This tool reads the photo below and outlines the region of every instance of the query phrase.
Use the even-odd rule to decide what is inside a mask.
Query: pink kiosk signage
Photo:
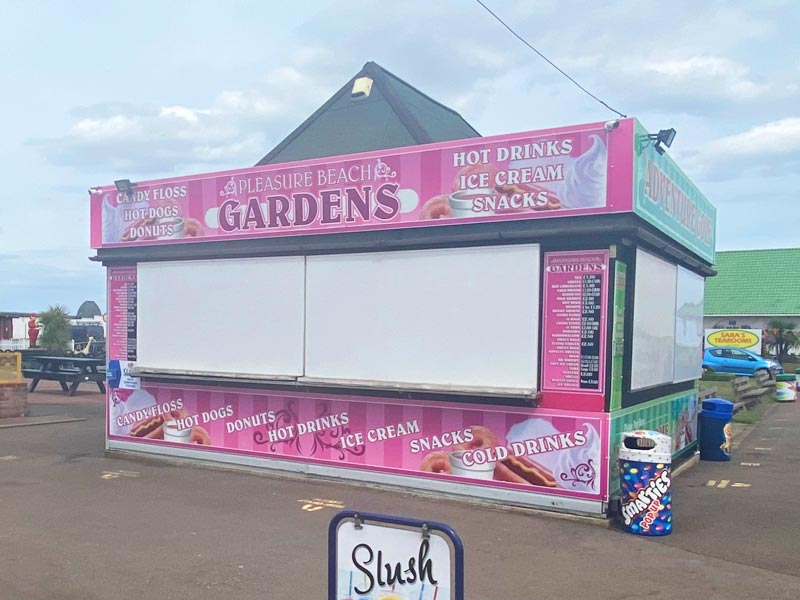
[[[451,142],[91,189],[91,242],[107,269],[109,314],[107,448],[367,481],[602,516],[617,486],[610,471],[611,377],[613,316],[624,314],[624,305],[614,308],[613,272],[645,222],[634,213],[635,123],[627,118],[611,129],[602,123]]]
[[[138,183],[133,189],[120,191],[113,186],[96,188],[91,197],[92,247],[101,248],[357,231],[472,223],[631,211],[632,203],[632,159],[629,140],[596,124],[575,128],[566,128],[323,159],[196,176]]]

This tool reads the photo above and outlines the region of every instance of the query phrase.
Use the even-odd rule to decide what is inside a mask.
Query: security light
[[[662,144],[667,148],[671,147],[676,135],[676,131],[673,127],[669,129],[662,129],[656,134],[651,134],[647,137],[654,142],[654,148],[661,156],[666,152]]]
[[[131,192],[133,188],[132,182],[128,179],[123,179],[121,180],[115,180],[114,184],[116,188],[119,192],[122,192],[127,194]]]
[[[351,93],[351,100],[356,100],[365,98],[369,96],[374,81],[369,77],[364,76],[355,79]]]
[[[676,135],[676,130],[673,128],[664,130],[660,130],[658,134],[658,141],[664,144],[667,148],[671,147]]]

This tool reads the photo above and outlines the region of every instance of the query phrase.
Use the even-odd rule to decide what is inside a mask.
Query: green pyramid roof
[[[256,166],[316,158],[476,137],[480,134],[454,110],[436,101],[374,62],[369,62],[324,104],[256,164]],[[370,77],[373,81],[372,90],[368,97],[353,102],[350,95],[354,80],[360,77]]]
[[[715,268],[719,275],[706,280],[705,295],[705,315],[710,316],[743,316],[750,315],[777,316],[800,315],[800,248],[717,252]]]

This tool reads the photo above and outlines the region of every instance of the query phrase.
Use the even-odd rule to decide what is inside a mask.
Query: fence
[[[28,349],[30,345],[30,342],[28,338],[14,338],[12,339],[0,340],[0,351],[16,351]]]
[[[21,353],[17,352],[10,353],[4,352],[0,354],[0,383],[22,383],[21,364]]]

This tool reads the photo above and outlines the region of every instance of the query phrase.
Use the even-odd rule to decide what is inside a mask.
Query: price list
[[[602,276],[598,274],[582,275],[581,323],[580,344],[580,378],[579,385],[581,389],[590,389],[595,390],[599,389],[600,365],[600,331]]]
[[[602,391],[604,301],[606,285],[608,259],[607,252],[561,252],[547,254],[545,260],[546,268],[544,286],[545,299],[542,389],[565,391],[590,392]]]
[[[130,282],[126,287],[125,299],[126,303],[126,333],[127,337],[126,352],[128,362],[137,360],[137,282]]]
[[[109,331],[108,335],[109,353],[109,359],[116,360],[136,361],[137,345],[136,341],[137,331],[137,292],[136,271],[135,267],[118,267],[109,269]]]

